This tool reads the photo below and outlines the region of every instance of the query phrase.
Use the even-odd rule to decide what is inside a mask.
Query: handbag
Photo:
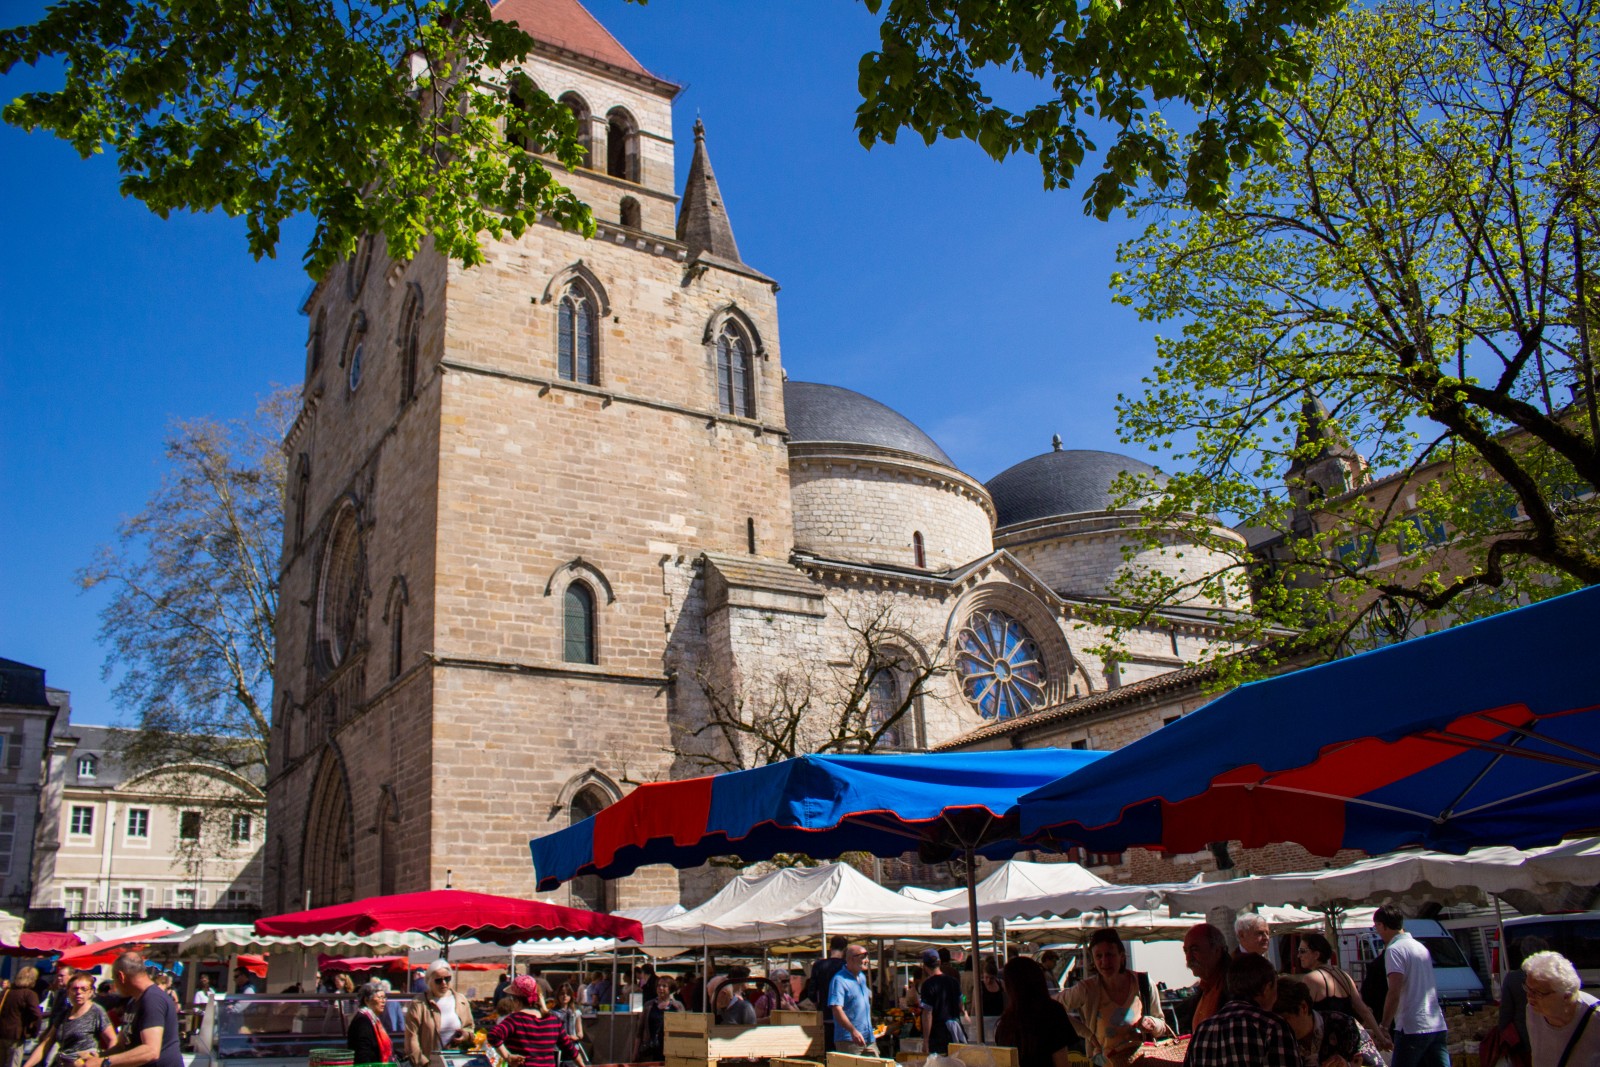
[[[1512,1022],[1503,1026],[1490,1029],[1480,1041],[1478,1052],[1480,1067],[1531,1067],[1531,1053],[1521,1042],[1520,1035]]]

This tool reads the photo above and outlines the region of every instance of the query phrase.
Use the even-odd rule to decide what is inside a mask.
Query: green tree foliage
[[[1135,3],[1095,0],[887,0],[864,0],[872,11],[883,9],[880,51],[866,55],[860,63],[858,127],[863,145],[894,141],[899,130],[909,129],[931,144],[938,138],[972,139],[997,160],[1022,151],[1038,158],[1047,188],[1070,186],[1087,153],[1099,149],[1091,134],[1097,125],[1114,135],[1084,193],[1087,210],[1105,219],[1144,178],[1163,188],[1180,176],[1184,199],[1197,206],[1214,206],[1228,186],[1230,173],[1256,155],[1273,155],[1281,142],[1277,118],[1266,106],[1268,94],[1300,83],[1310,68],[1300,37],[1343,6],[1343,0],[1147,0]],[[1155,135],[1145,122],[1163,104],[1194,120],[1181,140]],[[1015,108],[999,100],[1027,99]]]
[[[1184,469],[1146,509],[1152,539],[1173,530],[1204,539],[1209,515],[1242,516],[1280,540],[1276,565],[1257,590],[1257,616],[1241,626],[1258,637],[1272,623],[1307,628],[1307,642],[1320,648],[1399,637],[1436,616],[1455,620],[1600,581],[1596,494],[1600,473],[1591,335],[1597,309],[1592,278],[1600,159],[1600,18],[1593,3],[1462,0],[1454,6],[1398,3],[1350,11],[1329,24],[1316,43],[1314,75],[1300,90],[1272,95],[1267,107],[1288,138],[1285,153],[1244,170],[1236,190],[1216,212],[1198,213],[1160,192],[1141,205],[1157,220],[1120,252],[1128,270],[1113,285],[1146,319],[1182,327],[1159,341],[1159,364],[1143,396],[1120,403],[1125,439],[1167,449]],[[1244,591],[1246,563],[1185,582],[1149,575],[1127,578],[1120,593],[1146,606]],[[1322,480],[1312,470],[1343,439],[1366,456],[1372,479]],[[1327,404],[1327,419],[1306,399],[1309,393]]]
[[[209,763],[260,781],[267,765],[285,466],[280,445],[299,398],[286,388],[266,397],[252,421],[224,424],[199,419],[176,424],[165,446],[170,472],[142,511],[120,524],[115,547],[106,546],[78,578],[84,590],[106,586],[112,596],[101,613],[101,641],[109,648],[107,671],[121,669],[115,696],[134,721],[123,757],[133,772],[184,763]]]
[[[314,276],[352,254],[361,235],[381,232],[396,258],[409,258],[430,237],[439,252],[470,265],[482,261],[480,234],[519,234],[542,214],[573,230],[593,234],[591,213],[550,172],[547,159],[520,146],[532,145],[570,168],[582,163],[582,150],[573,116],[520,74],[502,75],[529,54],[531,39],[513,25],[493,19],[483,0],[205,0],[60,0],[36,24],[0,31],[0,74],[16,65],[62,64],[61,88],[21,95],[4,108],[4,121],[24,129],[51,131],[85,156],[109,150],[117,156],[122,190],[165,218],[172,210],[221,211],[246,218],[250,249],[258,257],[275,253],[283,220],[307,211],[317,222],[305,263]]]

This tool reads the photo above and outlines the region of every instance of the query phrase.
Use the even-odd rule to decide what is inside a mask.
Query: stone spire
[[[694,126],[694,153],[682,199],[677,225],[677,239],[688,247],[690,258],[706,256],[737,265],[743,265],[714,173],[705,146],[705,129],[702,121],[697,117]]]
[[[1315,497],[1330,498],[1367,482],[1367,463],[1337,428],[1327,407],[1308,389],[1304,396],[1295,447],[1296,454],[1286,472],[1292,496],[1305,497],[1303,503]]]

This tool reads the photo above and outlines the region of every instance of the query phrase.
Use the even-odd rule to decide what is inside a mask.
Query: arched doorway
[[[311,908],[354,900],[353,828],[349,792],[342,766],[331,750],[325,751],[312,792],[307,821],[303,859],[304,885],[309,894]]]
[[[606,912],[611,910],[614,904],[614,891],[610,882],[595,875],[580,875],[570,882],[573,905],[596,911]],[[598,785],[591,784],[583,787],[573,797],[570,807],[571,822],[575,824],[596,814],[612,802],[612,798]]]

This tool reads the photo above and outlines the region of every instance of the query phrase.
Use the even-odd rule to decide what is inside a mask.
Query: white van
[[[1589,912],[1528,916],[1505,920],[1504,926],[1510,954],[1509,965],[1513,968],[1520,967],[1525,954],[1521,943],[1524,938],[1540,937],[1549,949],[1566,957],[1578,971],[1583,987],[1590,992],[1600,991],[1600,912]]]
[[[1481,979],[1452,935],[1438,921],[1407,917],[1403,928],[1428,949],[1434,969],[1436,989],[1441,1003],[1471,1005],[1487,1004],[1490,998]],[[1359,959],[1364,963],[1373,959],[1385,947],[1377,935],[1369,930],[1360,933]]]

